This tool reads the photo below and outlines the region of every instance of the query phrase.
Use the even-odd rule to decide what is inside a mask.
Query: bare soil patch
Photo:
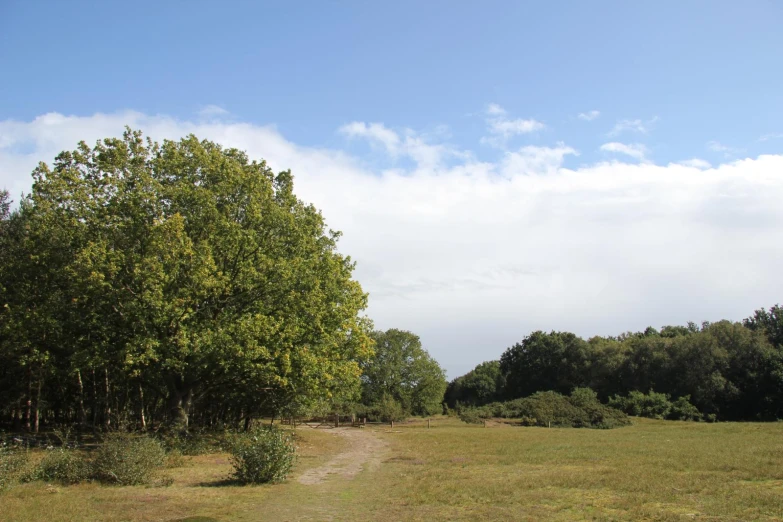
[[[336,455],[325,464],[317,468],[308,470],[298,477],[298,482],[307,485],[314,485],[323,483],[331,477],[338,477],[351,480],[363,469],[373,470],[377,468],[388,451],[388,444],[374,435],[371,431],[345,427],[347,428],[333,428],[329,433],[345,438],[348,442],[347,450]]]

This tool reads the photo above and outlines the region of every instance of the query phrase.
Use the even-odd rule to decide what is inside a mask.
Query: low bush
[[[461,408],[459,417],[467,423],[480,423],[489,418],[506,418],[521,419],[521,425],[529,425],[567,427],[612,428],[628,425],[630,421],[623,412],[600,403],[595,392],[587,388],[575,389],[571,396],[567,397],[553,391],[538,392],[530,396],[505,402],[492,403],[476,408]]]
[[[481,424],[484,419],[480,414],[483,413],[478,408],[470,407],[464,407],[460,409],[458,416],[461,420],[466,423],[471,424]]]
[[[179,433],[160,436],[160,442],[166,452],[187,456],[195,456],[222,451],[219,439],[208,435],[204,433],[199,433],[177,432]]]
[[[696,406],[690,403],[690,396],[680,397],[672,402],[668,394],[658,393],[651,390],[647,394],[637,391],[632,391],[626,396],[616,395],[609,399],[609,405],[621,410],[629,415],[659,419],[682,420],[701,420],[703,416]]]
[[[28,469],[30,461],[28,452],[23,448],[17,448],[0,445],[0,491],[9,488],[16,483],[22,480]]]
[[[117,433],[110,435],[98,449],[92,464],[94,478],[104,483],[122,485],[134,485],[150,483],[165,462],[165,452],[160,442],[149,437]]]
[[[91,475],[91,468],[89,463],[82,454],[76,451],[65,448],[49,449],[38,465],[35,475],[36,479],[48,481],[56,481],[65,484],[75,484],[88,480]]]
[[[669,418],[673,420],[680,420],[697,421],[702,420],[703,416],[696,406],[690,403],[690,395],[679,397],[679,398],[672,402],[671,412],[670,410]]]
[[[402,405],[399,402],[389,395],[384,394],[380,401],[371,408],[371,419],[378,420],[385,422],[396,421],[400,421],[405,419],[406,415]]]
[[[283,481],[290,471],[296,457],[296,449],[292,436],[272,426],[257,427],[250,432],[238,435],[234,439],[230,447],[231,459],[234,470],[232,478],[244,484],[255,483],[275,483]]]

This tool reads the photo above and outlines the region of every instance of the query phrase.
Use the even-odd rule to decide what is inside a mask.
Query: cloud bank
[[[347,139],[365,139],[389,156],[389,168],[374,168],[342,150],[302,147],[286,139],[274,127],[216,120],[187,121],[129,111],[80,117],[50,113],[28,121],[0,121],[0,187],[6,186],[16,198],[31,186],[30,172],[39,160],[50,162],[59,151],[74,148],[79,139],[93,144],[98,138],[119,135],[127,124],[156,139],[179,138],[189,133],[247,151],[252,158],[265,159],[275,170],[292,169],[298,195],[322,209],[330,227],[345,232],[339,248],[357,261],[356,277],[370,294],[369,314],[379,328],[399,327],[419,333],[427,349],[456,377],[481,361],[499,357],[502,350],[535,329],[569,330],[585,336],[695,321],[745,317],[758,307],[783,302],[783,280],[779,277],[783,246],[783,155],[766,155],[713,166],[699,159],[677,164],[602,162],[564,169],[565,157],[577,157],[578,151],[563,143],[504,151],[495,162],[478,162],[470,153],[427,141],[412,131],[395,131],[378,123],[352,122],[338,130]],[[641,160],[643,152],[607,144],[611,150]],[[411,167],[392,169],[394,156],[410,157]],[[506,118],[501,107],[489,107],[487,118]]]

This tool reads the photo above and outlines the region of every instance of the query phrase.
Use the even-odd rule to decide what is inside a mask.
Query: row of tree
[[[442,369],[423,351],[417,337],[405,331],[376,332],[363,314],[368,297],[352,276],[354,263],[336,250],[339,233],[328,229],[320,212],[295,197],[291,172],[274,173],[264,162],[250,161],[243,152],[191,137],[157,144],[128,129],[122,139],[106,139],[91,148],[82,142],[76,150],[58,155],[52,168],[42,163],[35,169],[33,190],[13,212],[7,191],[0,194],[0,410],[7,424],[35,431],[45,423],[111,427],[119,423],[141,427],[163,424],[178,428],[246,422],[260,415],[294,416],[365,401],[369,406],[385,397],[411,413],[431,411],[433,393],[439,403],[446,385]],[[386,370],[385,356],[390,364],[411,363],[402,375]]]
[[[687,397],[702,412],[724,420],[783,419],[783,308],[777,305],[767,310],[761,309],[742,322],[722,321],[710,324],[663,327],[660,331],[650,327],[643,332],[623,334],[615,337],[595,337],[585,340],[570,332],[534,332],[505,351],[499,360],[482,363],[470,372],[453,380],[446,391],[446,403],[453,408],[458,404],[477,405],[529,396],[536,392],[549,390],[568,395],[575,388],[588,387],[596,391],[602,400],[635,392],[654,391],[674,398]]]

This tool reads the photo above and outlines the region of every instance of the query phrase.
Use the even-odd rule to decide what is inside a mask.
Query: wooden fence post
[[[429,430],[430,426],[430,420],[428,417],[427,422],[427,427]]]

